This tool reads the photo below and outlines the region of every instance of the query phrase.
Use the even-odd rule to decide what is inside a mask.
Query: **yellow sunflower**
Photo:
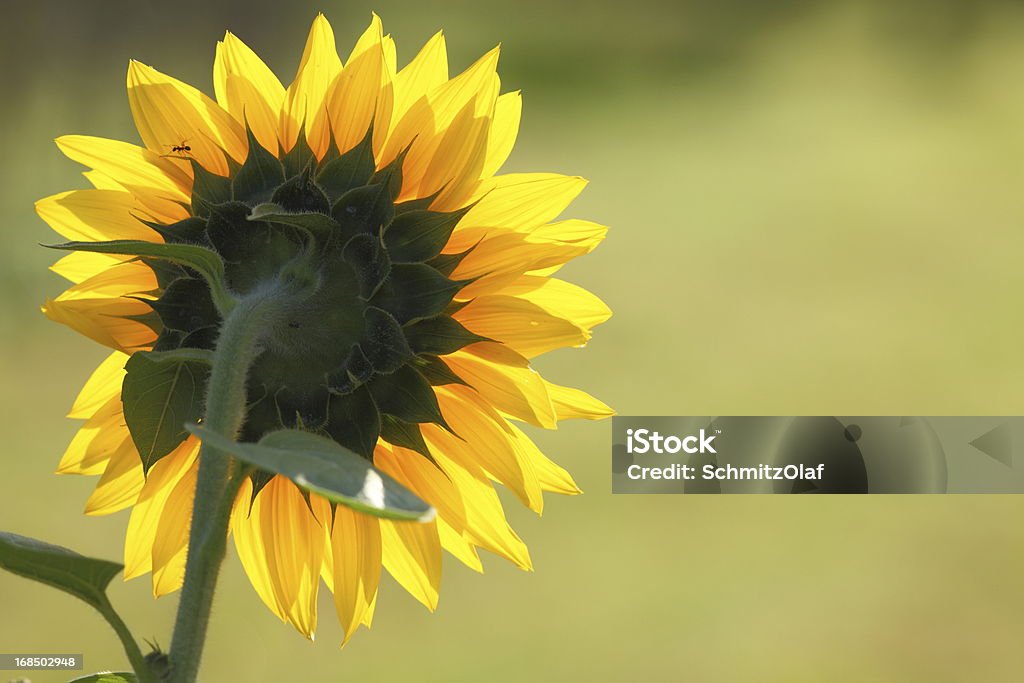
[[[246,415],[230,437],[249,445],[280,429],[314,433],[372,463],[373,481],[403,487],[433,508],[413,520],[326,496],[304,479],[252,468],[232,504],[230,531],[238,555],[257,593],[273,612],[312,639],[320,580],[332,591],[346,641],[361,624],[370,626],[382,567],[429,610],[438,604],[442,548],[479,572],[481,547],[530,570],[528,549],[507,523],[493,483],[505,485],[530,509],[541,512],[544,492],[579,493],[569,473],[544,456],[515,422],[553,429],[562,418],[606,418],[612,410],[584,392],[545,381],[531,368],[530,359],[555,348],[581,346],[611,313],[595,295],[552,276],[562,264],[597,247],[607,228],[584,220],[555,220],[586,185],[582,178],[545,173],[496,174],[515,144],[522,109],[519,92],[500,94],[496,47],[455,78],[449,78],[444,36],[437,33],[404,68],[397,70],[395,44],[375,14],[343,65],[326,18],[315,18],[294,81],[286,88],[252,50],[229,32],[216,47],[214,97],[132,60],[127,75],[129,104],[144,146],[93,137],[65,135],[56,141],[62,153],[86,166],[91,189],[68,191],[38,201],[37,212],[74,250],[52,267],[74,285],[44,306],[45,315],[114,350],[86,382],[69,415],[85,421],[59,464],[58,473],[101,476],[84,510],[97,516],[131,508],[124,553],[126,579],[150,573],[156,597],[182,587],[200,456],[197,423],[203,423],[209,355],[219,342],[225,311],[237,297],[256,297],[268,279],[302,279],[309,292],[258,339],[258,352],[245,377]]]

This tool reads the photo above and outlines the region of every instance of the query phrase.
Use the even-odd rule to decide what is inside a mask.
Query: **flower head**
[[[543,492],[578,493],[570,475],[542,454],[515,422],[553,429],[561,418],[605,418],[611,410],[581,391],[549,383],[530,368],[530,359],[554,348],[583,345],[610,312],[594,295],[551,275],[566,261],[593,250],[606,228],[580,219],[553,222],[585,185],[581,178],[542,173],[495,175],[513,148],[522,108],[519,93],[500,94],[496,48],[449,80],[444,37],[438,32],[406,67],[397,70],[395,48],[376,15],[343,64],[326,18],[316,17],[294,81],[286,89],[255,54],[230,32],[218,43],[214,68],[215,99],[134,60],[128,68],[128,101],[144,146],[84,136],[65,136],[56,141],[65,155],[91,168],[85,175],[95,188],[62,193],[37,202],[38,214],[76,249],[52,267],[74,285],[43,308],[48,316],[114,350],[87,381],[69,416],[86,420],[59,464],[60,473],[101,475],[85,511],[97,515],[132,508],[124,551],[127,578],[151,572],[155,596],[176,590],[182,583],[200,445],[184,423],[201,421],[209,352],[217,344],[227,300],[289,278],[303,281],[309,292],[265,337],[245,383],[248,406],[238,439],[250,443],[283,428],[313,432],[357,454],[433,507],[437,517],[424,523],[384,519],[349,505],[337,505],[280,474],[254,471],[234,503],[230,533],[253,587],[272,611],[311,638],[316,626],[316,598],[321,579],[332,592],[347,637],[372,618],[381,567],[430,610],[437,605],[443,548],[475,570],[482,570],[477,548],[485,548],[529,570],[528,550],[507,522],[492,483],[505,485],[528,507],[540,513]]]

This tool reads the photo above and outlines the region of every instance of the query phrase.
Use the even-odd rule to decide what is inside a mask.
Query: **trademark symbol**
[[[715,429],[715,433],[717,434],[721,434],[723,432],[719,429]]]

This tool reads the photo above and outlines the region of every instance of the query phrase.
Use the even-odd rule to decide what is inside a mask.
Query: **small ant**
[[[175,145],[171,145],[171,153],[164,155],[165,157],[169,156],[173,156],[177,154],[189,154],[193,148],[187,144],[188,140],[184,140],[179,144]]]

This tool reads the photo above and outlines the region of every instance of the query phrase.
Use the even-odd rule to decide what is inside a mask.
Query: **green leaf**
[[[195,425],[189,425],[188,429],[208,445],[232,455],[242,461],[259,469],[280,474],[290,479],[301,488],[320,495],[331,501],[377,517],[425,522],[431,521],[435,515],[434,509],[385,473],[375,468],[364,458],[328,438],[296,430],[279,430],[266,435],[257,443],[237,443],[224,436]]]
[[[232,180],[232,199],[250,204],[267,201],[277,187],[283,183],[285,179],[283,166],[276,155],[262,147],[251,131],[247,126],[248,152],[246,160]]]
[[[371,125],[364,139],[353,148],[337,158],[323,165],[316,176],[316,182],[326,193],[331,201],[335,201],[354,188],[366,185],[375,172],[375,162],[372,149],[373,126]]]
[[[125,367],[126,371],[122,389],[122,397],[125,421],[146,472],[161,458],[170,453],[187,438],[186,423],[197,421],[202,415],[206,387],[210,371],[211,352],[187,347],[172,351],[156,352],[137,352],[130,357]]]
[[[134,673],[128,672],[106,672],[104,673],[97,673],[74,679],[68,683],[137,683],[137,679]]]
[[[77,241],[47,246],[58,250],[130,255],[165,260],[192,268],[202,276],[210,286],[214,301],[221,313],[225,313],[234,306],[234,297],[226,290],[224,262],[216,251],[198,245],[190,244],[156,243],[137,240],[116,240],[103,242],[83,242]]]
[[[65,548],[11,533],[0,531],[0,567],[13,573],[54,587],[78,597],[102,612],[110,608],[105,593],[106,588],[112,579],[123,569],[123,565],[110,561],[87,557]]]
[[[447,213],[428,211],[410,211],[396,216],[384,231],[383,239],[393,261],[397,263],[410,263],[427,261],[440,254],[458,223],[469,208]]]
[[[330,216],[316,212],[291,212],[274,203],[265,203],[255,206],[247,217],[248,221],[262,221],[287,225],[304,229],[315,235],[328,235],[340,229],[340,225]]]
[[[419,321],[404,328],[405,334],[409,344],[416,353],[424,353],[436,355],[447,355],[473,343],[490,340],[467,330],[461,323],[446,315],[442,315]]]

